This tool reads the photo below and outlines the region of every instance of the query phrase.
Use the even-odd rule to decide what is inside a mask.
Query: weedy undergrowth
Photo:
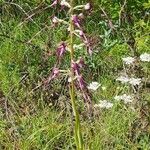
[[[82,27],[82,20],[84,16],[84,14],[79,12],[82,11],[90,11],[91,7],[90,3],[83,5],[74,6],[74,1],[70,0],[70,2],[68,2],[64,0],[60,1],[58,0],[54,0],[52,4],[51,5],[54,9],[58,7],[60,7],[60,11],[64,10],[68,12],[66,18],[61,19],[56,16],[52,16],[52,22],[54,27],[61,24],[65,25],[67,30],[68,36],[68,40],[65,41],[61,41],[56,50],[56,52],[57,62],[56,62],[52,72],[48,79],[46,83],[48,83],[53,79],[60,75],[60,74],[64,75],[68,77],[68,83],[70,96],[72,107],[73,113],[75,117],[74,133],[76,145],[77,150],[82,150],[84,149],[84,145],[82,137],[80,121],[80,118],[77,106],[76,105],[76,100],[75,96],[76,94],[76,90],[79,90],[82,94],[83,98],[89,112],[92,108],[90,93],[87,86],[85,81],[82,75],[82,71],[84,67],[84,61],[82,57],[78,58],[75,58],[75,53],[77,52],[77,48],[79,48],[85,46],[87,50],[86,56],[87,55],[92,55],[93,50],[92,50],[90,42],[83,28]],[[59,64],[61,63],[63,59],[62,59],[65,55],[65,54],[69,52],[70,58],[70,68],[65,69],[67,70],[62,70],[59,68]],[[75,42],[75,38],[79,38],[81,43],[77,45]]]

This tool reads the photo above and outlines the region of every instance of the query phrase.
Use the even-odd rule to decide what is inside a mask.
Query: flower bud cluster
[[[84,44],[87,50],[87,53],[90,55],[92,55],[93,51],[89,38],[87,37],[83,29],[81,23],[82,25],[82,21],[84,17],[84,14],[82,13],[78,14],[80,15],[75,14],[72,16],[72,20],[74,25],[75,31],[77,31],[79,35],[78,37],[79,37]],[[54,0],[51,6],[52,7],[59,5],[63,8],[61,10],[65,8],[66,7],[70,9],[70,4],[65,0]],[[69,32],[70,32],[69,21],[66,21],[55,16],[53,16],[52,21],[53,25],[55,26],[59,23],[63,23],[68,25],[68,27],[67,27]],[[85,8],[83,9],[87,11],[91,10],[91,5],[92,4],[88,3],[84,5],[79,5],[79,7],[81,7]],[[78,9],[78,6],[76,6],[77,7]]]

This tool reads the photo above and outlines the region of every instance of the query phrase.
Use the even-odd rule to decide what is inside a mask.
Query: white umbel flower
[[[96,91],[100,86],[101,85],[97,82],[92,82],[92,84],[91,82],[87,88],[88,88],[88,89]]]
[[[119,95],[114,97],[115,100],[120,101],[120,100],[124,101],[125,104],[130,103],[134,100],[133,99],[132,96],[125,94],[121,95]]]
[[[99,104],[95,104],[94,107],[104,108],[108,109],[113,107],[113,103],[106,101],[108,100],[103,100],[102,102],[101,100]]]
[[[122,82],[120,83],[125,83],[129,82],[129,78],[125,76],[121,76],[116,79],[116,80]]]
[[[131,57],[125,57],[127,58],[122,58],[123,62],[128,65],[133,64],[133,63],[135,60],[135,58]]]
[[[146,53],[140,55],[140,60],[144,62],[150,62],[150,54]]]
[[[61,1],[60,5],[63,6],[65,6],[69,8],[71,7],[69,3],[65,0],[61,0]]]
[[[129,81],[130,84],[136,86],[134,85],[139,85],[141,82],[141,78],[130,78]]]

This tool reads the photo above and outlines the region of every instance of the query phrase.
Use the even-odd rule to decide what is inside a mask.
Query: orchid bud
[[[67,0],[61,0],[61,1],[60,5],[63,6],[65,6],[69,8],[71,7],[69,3],[67,2],[65,1]]]
[[[91,4],[89,3],[87,3],[84,7],[85,10],[90,10],[91,8]]]
[[[61,43],[57,49],[56,54],[58,57],[62,57],[66,50],[66,45],[63,41],[62,44]]]

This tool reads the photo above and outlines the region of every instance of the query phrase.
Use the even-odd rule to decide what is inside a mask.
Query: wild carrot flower
[[[96,91],[100,86],[101,85],[97,82],[92,82],[92,84],[91,82],[87,88],[88,88],[88,89]]]
[[[144,62],[150,62],[150,54],[146,53],[140,55],[140,60]]]
[[[124,101],[125,104],[130,103],[133,101],[133,97],[131,95],[123,94],[124,95],[119,95],[114,97],[115,100],[120,101],[120,100]]]
[[[116,79],[116,80],[122,82],[120,83],[125,83],[129,82],[129,78],[125,76],[121,76]]]
[[[95,104],[94,107],[104,108],[108,109],[113,107],[113,103],[106,101],[108,100],[102,100],[104,101],[100,101],[99,104]]]
[[[135,58],[131,57],[125,57],[127,58],[122,58],[123,62],[128,65],[133,64],[133,63],[135,60]]]
[[[130,84],[136,86],[134,85],[139,85],[141,82],[141,78],[130,78],[129,81]]]

